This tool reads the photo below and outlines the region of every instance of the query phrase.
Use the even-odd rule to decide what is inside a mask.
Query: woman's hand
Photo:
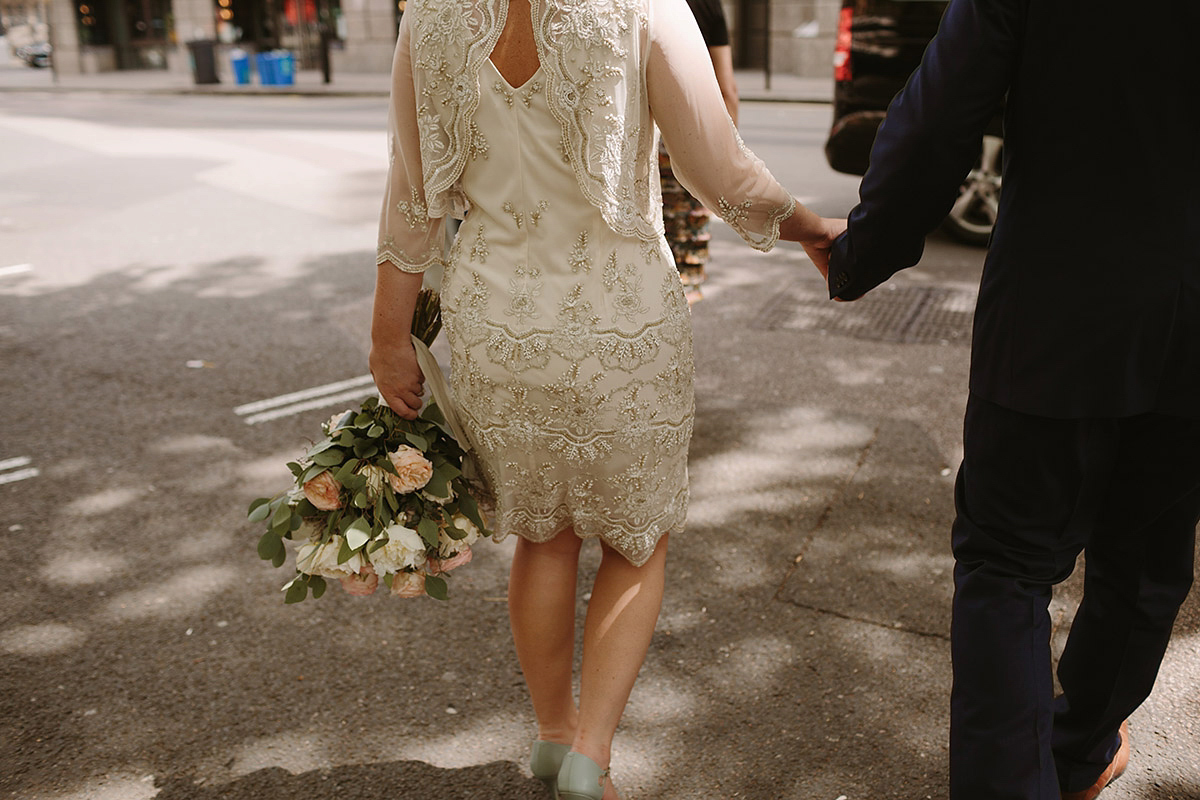
[[[793,215],[781,223],[780,230],[780,238],[800,243],[822,276],[827,279],[830,254],[834,240],[846,229],[846,219],[821,218],[798,202]]]
[[[378,344],[373,345],[369,357],[370,370],[378,389],[388,406],[403,418],[411,420],[416,418],[422,405],[424,376],[417,362],[415,351],[410,340],[404,340],[382,346]]]
[[[847,224],[845,219],[820,218],[820,225],[814,230],[809,232],[808,236],[800,240],[801,245],[824,278],[828,279],[829,261],[832,247],[835,240],[845,231]]]

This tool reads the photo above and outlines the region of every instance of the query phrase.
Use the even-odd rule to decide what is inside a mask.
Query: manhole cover
[[[771,330],[779,329],[820,331],[863,339],[902,343],[947,343],[969,345],[974,307],[977,296],[975,292],[941,287],[896,287],[883,286],[852,303],[831,302],[824,293],[817,293],[803,286],[789,286],[767,304],[758,319],[758,326]]]

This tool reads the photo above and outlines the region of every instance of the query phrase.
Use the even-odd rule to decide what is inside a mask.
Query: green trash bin
[[[195,85],[215,84],[219,83],[216,64],[216,50],[217,42],[213,40],[196,40],[188,42],[188,47],[192,62],[194,81]]]

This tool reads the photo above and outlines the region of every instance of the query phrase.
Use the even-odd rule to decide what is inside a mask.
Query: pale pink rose
[[[393,575],[391,593],[396,596],[406,598],[419,597],[425,595],[425,574],[418,572],[403,572]]]
[[[303,485],[303,491],[306,498],[319,510],[328,511],[336,510],[342,507],[343,503],[340,497],[341,484],[327,471],[318,475]]]
[[[433,467],[430,461],[425,458],[421,451],[406,445],[402,445],[394,452],[388,454],[397,474],[388,473],[388,481],[396,492],[402,494],[413,492],[424,487],[432,477]]]
[[[379,577],[370,564],[364,564],[357,574],[345,576],[340,579],[343,589],[349,594],[357,596],[368,596],[375,592],[379,583]]]
[[[339,429],[339,421],[347,414],[349,410],[337,413],[330,417],[326,424],[326,428],[330,434]]]
[[[461,550],[451,557],[447,559],[438,559],[430,558],[428,562],[430,573],[436,575],[440,573],[447,573],[456,568],[470,562],[473,557],[473,552],[469,546],[464,546]]]

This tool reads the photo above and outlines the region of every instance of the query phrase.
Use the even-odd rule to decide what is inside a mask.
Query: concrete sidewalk
[[[190,74],[155,70],[119,71],[85,75],[55,76],[51,70],[30,68],[14,62],[0,67],[0,91],[109,92],[157,94],[240,95],[282,95],[362,97],[388,96],[390,88],[390,76],[383,73],[340,73],[333,75],[331,83],[324,84],[318,70],[299,70],[293,86],[262,86],[253,81],[247,85],[234,84],[228,64],[219,64],[220,84],[196,85]],[[751,102],[783,102],[828,103],[832,101],[833,82],[831,78],[804,78],[793,75],[771,75],[769,84],[762,72],[739,70],[736,74],[742,101]]]

